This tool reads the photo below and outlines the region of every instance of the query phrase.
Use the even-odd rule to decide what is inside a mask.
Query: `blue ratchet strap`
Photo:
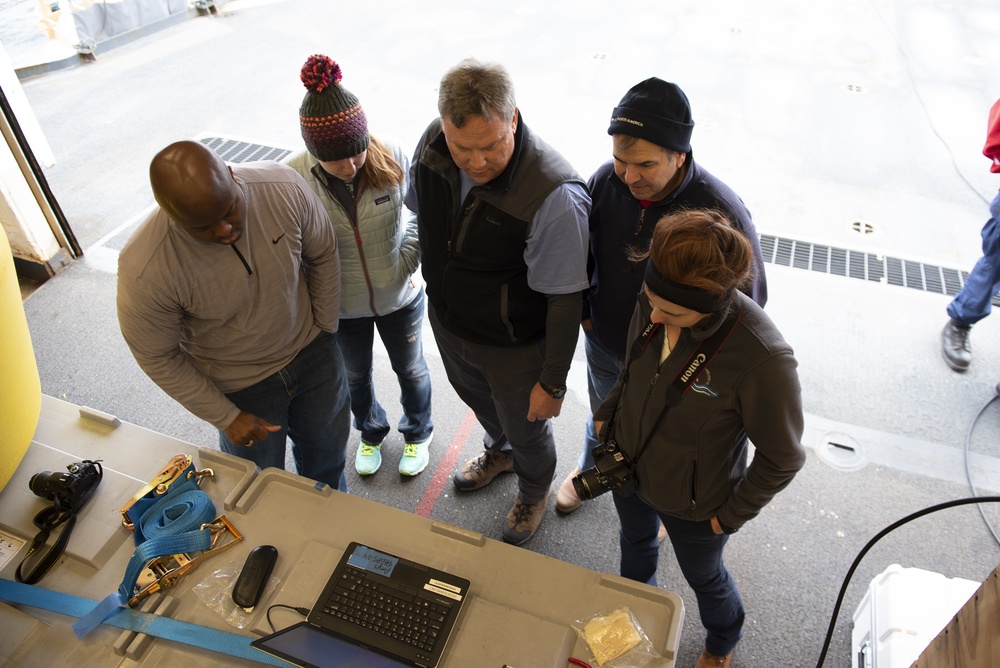
[[[165,496],[150,507],[142,516],[137,526],[137,534],[141,530],[146,539],[134,552],[119,588],[119,595],[127,602],[134,594],[134,589],[139,576],[147,563],[156,557],[205,550],[211,548],[211,531],[200,527],[213,521],[216,516],[215,507],[207,493],[197,488]]]
[[[151,560],[162,556],[206,550],[211,547],[212,538],[210,530],[201,528],[215,519],[215,507],[207,493],[200,490],[195,483],[194,488],[178,492],[177,488],[171,488],[172,492],[160,498],[147,509],[135,524],[137,535],[140,531],[147,539],[138,546],[130,559],[118,591],[109,595],[72,625],[77,638],[83,638],[118,609],[125,607],[135,593],[136,583],[143,570]]]
[[[191,464],[181,475],[184,479],[173,483],[164,494],[158,495],[153,491],[137,501],[130,507],[128,513],[130,517],[136,518],[133,524],[135,544],[140,545],[150,537],[145,534],[141,521],[152,508],[161,503],[166,499],[175,498],[176,494],[200,489],[197,478],[191,474],[195,473],[195,467]]]
[[[162,616],[127,608],[120,608],[103,620],[104,624],[200,648],[230,655],[273,666],[288,667],[289,663],[250,647],[252,638],[238,634],[214,629]],[[74,617],[82,617],[95,607],[97,601],[0,578],[0,599],[15,604],[22,604]]]

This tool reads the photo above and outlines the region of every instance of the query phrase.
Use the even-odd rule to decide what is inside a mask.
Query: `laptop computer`
[[[251,642],[251,646],[299,666],[321,668],[345,666],[435,668],[439,663],[470,588],[468,580],[357,542],[351,541],[305,621]]]

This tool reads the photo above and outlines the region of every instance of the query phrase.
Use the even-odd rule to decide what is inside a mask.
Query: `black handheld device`
[[[232,597],[234,602],[248,612],[252,610],[262,595],[269,578],[277,557],[277,549],[270,545],[262,545],[252,549],[233,588]]]

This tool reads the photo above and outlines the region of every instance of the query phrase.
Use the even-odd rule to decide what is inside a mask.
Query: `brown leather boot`
[[[694,668],[728,668],[730,667],[735,648],[724,656],[717,656],[709,653],[707,649],[703,650]]]

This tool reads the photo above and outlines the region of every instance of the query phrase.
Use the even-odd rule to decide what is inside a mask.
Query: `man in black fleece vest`
[[[470,60],[462,62],[444,75],[439,90],[439,114],[419,141],[411,166],[411,179],[406,204],[417,216],[430,323],[450,382],[484,427],[484,451],[454,473],[455,488],[467,491],[487,486],[498,474],[514,470],[518,477],[519,494],[501,530],[504,541],[520,545],[534,534],[544,514],[557,460],[550,418],[558,416],[566,389],[565,382],[577,340],[586,276],[587,230],[591,199],[582,180],[563,157],[529,130],[518,111],[510,78],[503,66]]]

